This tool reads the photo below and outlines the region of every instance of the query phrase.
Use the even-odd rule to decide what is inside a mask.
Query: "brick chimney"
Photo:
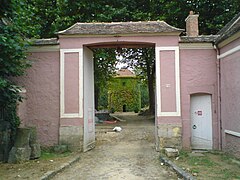
[[[187,36],[193,37],[197,37],[199,34],[198,23],[198,19],[199,15],[198,14],[194,14],[193,10],[192,12],[191,10],[187,18],[185,19],[186,23],[186,30]]]

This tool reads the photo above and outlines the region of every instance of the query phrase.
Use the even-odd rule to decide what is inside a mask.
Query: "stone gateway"
[[[240,156],[239,147],[240,132],[239,119],[239,93],[240,61],[238,61],[240,54],[239,14],[216,35],[198,35],[198,16],[191,12],[186,19],[186,36],[182,36],[184,30],[173,27],[162,21],[136,22],[90,23],[77,23],[67,29],[57,33],[59,38],[35,40],[29,51],[28,59],[33,61],[32,67],[27,71],[27,75],[18,79],[18,84],[25,87],[27,99],[20,109],[25,111],[22,118],[23,124],[37,127],[38,136],[42,145],[49,146],[60,144],[68,145],[71,150],[80,150],[87,151],[95,146],[94,101],[93,48],[125,48],[154,47],[156,62],[156,115],[155,119],[156,149],[167,147],[192,149],[193,129],[205,127],[200,126],[201,122],[194,123],[192,113],[197,113],[198,121],[207,116],[207,121],[211,126],[211,141],[208,145],[208,149],[226,149],[231,146],[231,152]],[[202,101],[201,97],[205,97],[206,94],[209,99],[210,115],[203,109],[191,110],[192,97],[198,96],[197,100]],[[198,137],[203,139],[204,128],[199,131]],[[194,145],[202,142],[196,140]]]

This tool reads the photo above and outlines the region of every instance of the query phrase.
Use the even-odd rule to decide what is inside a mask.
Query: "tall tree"
[[[98,101],[100,96],[101,90],[107,87],[108,83],[107,84],[108,81],[115,73],[117,61],[116,56],[116,51],[115,49],[107,48],[105,49],[95,49],[94,52],[94,79],[95,85],[94,83],[95,99],[95,109],[99,110],[98,109],[99,104]]]
[[[149,104],[149,109],[150,113],[154,113],[155,111],[155,91],[154,93],[155,85],[155,53],[154,48],[133,48],[135,49],[129,48],[124,48],[120,54],[123,56],[122,63],[127,63],[129,67],[133,68],[136,72],[138,76],[140,76],[144,79],[146,80],[148,86]]]
[[[27,44],[23,34],[24,30],[20,28],[16,15],[21,8],[19,6],[20,0],[12,0],[10,1],[4,1],[0,6],[5,8],[0,10],[0,16],[0,119],[0,123],[1,129],[7,130],[8,135],[10,130],[10,137],[2,139],[1,144],[5,145],[4,158],[7,162],[8,152],[13,144],[15,138],[16,130],[20,123],[19,118],[17,115],[16,108],[18,101],[21,101],[20,88],[15,85],[10,79],[9,77],[19,76],[24,74],[25,70],[30,64],[26,59],[26,52],[25,52]]]
[[[43,38],[55,36],[55,32],[65,29],[77,22],[93,22],[134,21],[163,20],[172,25],[181,28],[185,28],[185,20],[190,10],[200,14],[199,18],[200,34],[214,34],[222,28],[233,16],[239,12],[240,6],[239,0],[220,0],[222,1],[214,0],[175,0],[171,1],[167,0],[123,0],[119,1],[103,0],[94,0],[90,1],[86,0],[51,0],[47,1],[43,0],[19,0],[22,10],[17,18],[21,20],[23,25],[29,27],[29,35]],[[8,1],[4,0],[2,1],[6,2]]]

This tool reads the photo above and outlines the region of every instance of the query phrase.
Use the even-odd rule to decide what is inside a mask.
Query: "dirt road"
[[[96,126],[96,148],[91,151],[82,154],[81,160],[68,169],[55,176],[54,179],[79,179],[83,180],[110,179],[125,179],[129,180],[140,179],[177,179],[177,176],[170,170],[160,164],[158,153],[155,151],[154,140],[154,125],[151,120],[131,114],[124,115],[117,115],[127,121],[119,125],[124,129],[119,133],[112,132],[112,126]]]

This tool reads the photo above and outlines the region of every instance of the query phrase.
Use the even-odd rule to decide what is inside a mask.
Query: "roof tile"
[[[171,33],[175,32],[180,34],[183,30],[183,29],[176,28],[170,25],[163,21],[145,21],[143,22],[122,22],[102,23],[77,23],[65,30],[58,32],[59,35],[72,35],[76,34],[81,35],[110,35],[125,34],[146,33]]]

